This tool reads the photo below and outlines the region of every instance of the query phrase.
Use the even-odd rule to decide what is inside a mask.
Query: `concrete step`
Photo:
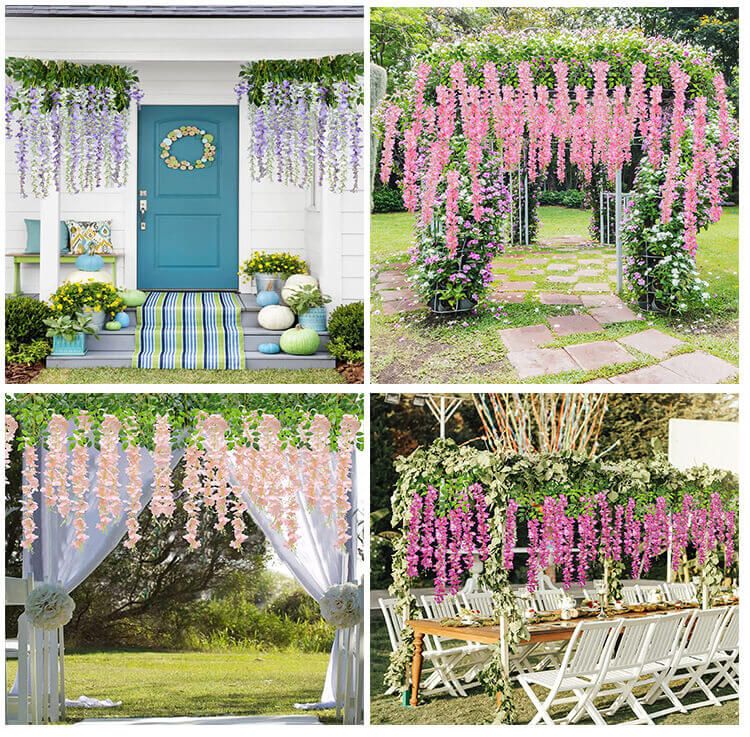
[[[135,329],[132,325],[117,331],[102,331],[97,337],[87,336],[87,348],[90,354],[105,351],[123,351],[128,350],[132,352],[135,348]],[[260,344],[269,342],[278,343],[283,331],[273,331],[258,327],[243,327],[244,343],[244,351],[257,351]],[[329,343],[329,333],[320,333],[321,343],[321,350]]]
[[[335,360],[326,350],[321,350],[310,356],[298,356],[282,353],[271,355],[262,354],[258,351],[246,350],[245,357],[246,369],[264,369],[268,368],[285,369],[335,368]],[[99,351],[89,351],[85,356],[49,356],[46,361],[47,368],[91,368],[96,367],[129,368],[132,364],[133,350],[101,350]]]

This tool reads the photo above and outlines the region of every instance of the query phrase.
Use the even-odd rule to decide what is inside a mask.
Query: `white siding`
[[[331,196],[342,203],[338,236],[322,244],[320,223],[305,209],[310,193],[269,181],[255,182],[250,180],[245,152],[250,139],[244,100],[240,112],[240,178],[239,263],[256,250],[285,250],[303,256],[336,302],[363,299],[363,244],[364,214],[362,193]],[[237,80],[238,62],[170,62],[143,62],[135,65],[145,93],[144,104],[237,104],[233,89]],[[123,190],[108,189],[79,195],[63,194],[61,198],[62,219],[112,220],[114,250],[125,255],[118,262],[118,282],[130,286],[136,286],[136,117],[134,113],[130,131],[131,165],[129,181]],[[12,142],[6,142],[6,248],[9,253],[21,253],[25,247],[24,217],[38,218],[39,202],[32,198],[20,198]],[[22,267],[22,287],[25,292],[38,292],[38,272],[36,267]],[[10,291],[12,284],[12,261],[6,258],[6,291]],[[321,274],[319,269],[325,267],[320,253],[324,248],[328,250],[326,261],[329,274]],[[65,277],[72,267],[62,267],[61,278]],[[250,284],[240,284],[242,291],[250,291]],[[331,267],[331,257],[338,260],[337,268]],[[336,272],[333,284],[330,278]]]

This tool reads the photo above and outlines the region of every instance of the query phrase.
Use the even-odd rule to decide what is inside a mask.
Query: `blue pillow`
[[[30,254],[36,254],[40,253],[40,220],[36,219],[25,219],[24,221],[26,226],[27,236],[26,248],[25,253]],[[60,220],[60,253],[67,253],[69,250],[69,232],[66,223]]]

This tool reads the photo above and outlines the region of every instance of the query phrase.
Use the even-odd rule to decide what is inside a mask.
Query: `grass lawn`
[[[242,651],[232,650],[218,652],[97,651],[93,652],[66,652],[65,663],[67,697],[74,699],[81,695],[124,702],[120,708],[96,710],[68,709],[68,721],[76,721],[88,717],[198,716],[295,714],[294,702],[318,702],[323,685],[329,654],[321,653]],[[7,684],[15,677],[15,663],[9,660],[6,675]],[[334,711],[315,712],[330,721]]]
[[[383,676],[387,667],[390,645],[381,612],[372,610],[371,617],[370,659],[371,665],[371,724],[491,724],[494,718],[494,700],[479,688],[469,691],[468,697],[458,698],[448,696],[420,697],[421,705],[415,708],[401,706],[398,695],[384,696]],[[700,707],[686,714],[675,713],[655,720],[659,724],[679,725],[684,724],[739,724],[739,700],[725,702],[721,707]],[[527,724],[536,712],[519,686],[514,694],[519,724]],[[632,714],[625,707],[615,717],[607,718],[611,724],[632,719]],[[668,705],[658,701],[649,710],[655,711]],[[702,700],[702,695],[694,700]]]
[[[104,383],[135,384],[141,383],[148,384],[275,384],[337,384],[346,383],[343,377],[334,369],[274,369],[222,371],[204,370],[157,370],[102,367],[104,368],[76,369],[52,368],[42,370],[32,383],[58,384],[100,384]]]
[[[434,318],[423,309],[387,315],[382,313],[380,299],[374,293],[371,323],[371,360],[374,381],[385,383],[522,383],[506,357],[506,350],[498,335],[499,329],[541,324],[554,317],[580,311],[580,307],[542,305],[537,298],[538,292],[566,292],[568,285],[548,281],[554,272],[531,274],[521,258],[542,256],[549,261],[573,263],[573,268],[587,268],[579,260],[598,258],[605,262],[614,259],[614,248],[578,247],[555,243],[555,239],[575,234],[587,237],[589,212],[558,207],[540,207],[540,237],[547,245],[513,249],[495,262],[494,272],[505,281],[532,281],[534,286],[520,303],[505,303],[497,316],[486,312],[478,316],[455,319]],[[649,313],[644,320],[615,324],[593,333],[557,337],[550,343],[539,347],[558,347],[574,343],[613,340],[653,327],[684,342],[673,350],[671,355],[702,350],[736,365],[739,361],[738,319],[739,285],[738,270],[739,214],[737,206],[725,209],[722,219],[700,235],[698,263],[702,278],[708,281],[713,300],[710,313],[673,318]],[[411,242],[412,215],[408,213],[372,215],[372,269],[376,272],[391,270],[394,263],[408,261],[406,250]],[[592,371],[579,370],[527,379],[530,383],[578,383],[604,378],[657,363],[659,359],[631,348],[629,362]],[[610,270],[603,275],[581,277],[581,281],[609,281],[611,291],[615,290],[615,272]]]

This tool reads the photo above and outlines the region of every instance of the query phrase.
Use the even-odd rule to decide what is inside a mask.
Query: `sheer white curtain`
[[[287,566],[300,584],[315,601],[319,601],[330,586],[356,579],[357,486],[356,479],[356,453],[354,453],[351,473],[352,479],[351,508],[348,514],[349,529],[351,537],[344,551],[337,545],[336,532],[329,519],[316,510],[308,510],[303,499],[299,498],[299,539],[294,549],[290,549],[281,535],[273,529],[268,518],[263,511],[254,505],[251,494],[244,492],[243,498],[254,521],[263,532],[277,555]],[[338,633],[332,649],[320,702],[313,704],[301,704],[298,708],[329,708],[335,706],[339,639]],[[304,488],[306,484],[306,472],[302,463],[297,470]],[[330,462],[335,462],[333,453]]]

